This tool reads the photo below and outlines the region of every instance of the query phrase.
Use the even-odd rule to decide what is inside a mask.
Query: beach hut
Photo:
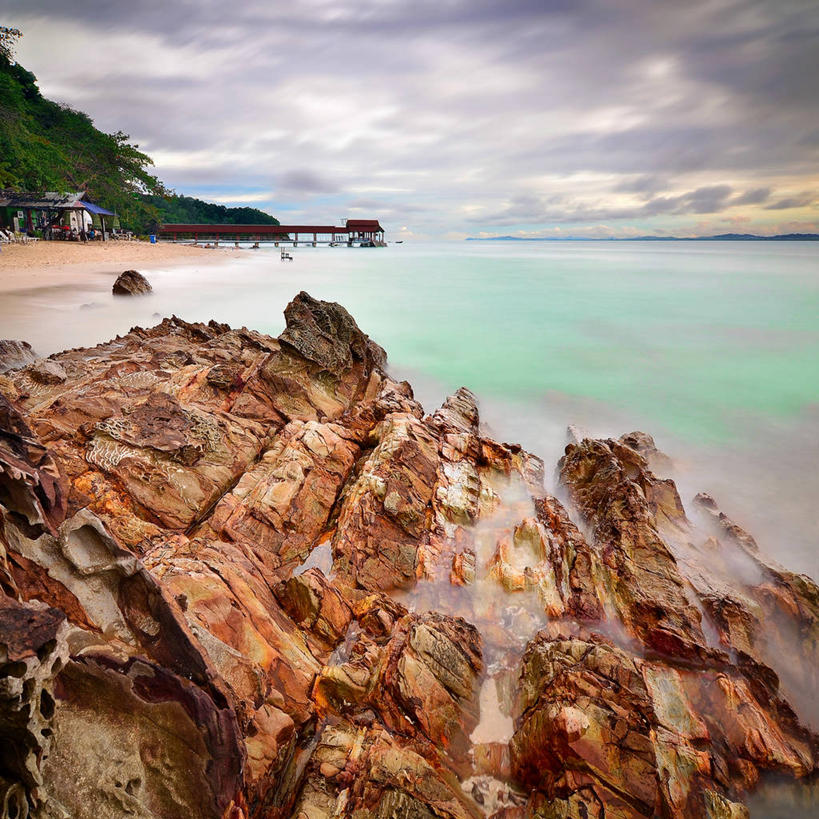
[[[52,192],[24,192],[1,190],[0,195],[0,226],[15,232],[41,236],[46,239],[70,236],[78,236],[94,227],[100,230],[103,239],[114,226],[116,214],[89,201],[85,192],[64,193]]]

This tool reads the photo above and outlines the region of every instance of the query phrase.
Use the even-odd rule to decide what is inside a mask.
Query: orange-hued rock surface
[[[767,562],[754,538],[703,494],[686,511],[672,480],[653,474],[672,465],[645,433],[571,443],[558,467],[560,500],[543,490],[544,465],[536,456],[483,435],[475,396],[462,388],[427,415],[406,383],[389,378],[385,354],[342,307],[301,294],[286,308],[287,327],[278,340],[247,329],[169,319],[98,346],[31,361],[18,344],[0,345],[0,441],[0,813],[1,817],[299,817],[405,817],[744,817],[744,801],[766,774],[809,782],[817,770],[819,591],[813,581]]]

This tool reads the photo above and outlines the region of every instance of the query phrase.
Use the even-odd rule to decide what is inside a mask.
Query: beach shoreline
[[[112,280],[126,269],[137,269],[141,272],[149,272],[153,269],[181,265],[222,263],[242,252],[233,248],[207,249],[188,245],[116,241],[88,243],[56,242],[39,241],[25,244],[4,244],[0,253],[0,295],[21,291],[64,285],[78,285],[92,281],[104,274],[111,274]]]

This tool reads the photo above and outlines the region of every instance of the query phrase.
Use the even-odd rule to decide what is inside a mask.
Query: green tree
[[[276,218],[256,208],[244,207],[228,207],[203,201],[192,197],[167,192],[161,195],[146,195],[142,197],[144,201],[157,209],[160,221],[172,223],[201,224],[280,224]]]

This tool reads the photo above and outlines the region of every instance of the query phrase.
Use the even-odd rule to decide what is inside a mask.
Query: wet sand
[[[114,278],[126,269],[135,269],[145,272],[154,268],[180,264],[202,264],[223,262],[231,255],[243,252],[232,248],[207,249],[183,245],[117,241],[86,243],[38,241],[26,244],[3,244],[0,253],[0,294],[64,285],[80,285],[97,279],[102,275],[110,274]]]

